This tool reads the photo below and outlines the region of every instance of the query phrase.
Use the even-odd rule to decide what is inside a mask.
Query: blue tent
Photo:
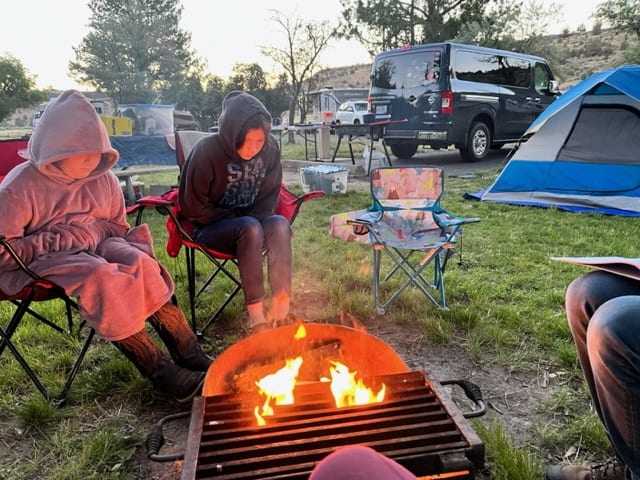
[[[543,207],[555,207],[563,210],[633,216],[640,216],[640,65],[627,65],[598,73],[580,82],[560,96],[532,123],[523,136],[522,142],[491,187],[475,195],[484,201]]]

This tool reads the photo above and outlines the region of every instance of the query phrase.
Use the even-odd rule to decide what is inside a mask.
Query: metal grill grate
[[[428,380],[421,372],[407,372],[398,374],[380,375],[364,380],[375,390],[383,382],[386,386],[386,399],[383,403],[336,409],[327,383],[313,382],[296,386],[296,405],[276,407],[275,417],[267,417],[267,426],[258,427],[253,412],[253,400],[233,394],[198,397],[194,402],[181,479],[307,479],[317,462],[340,446],[359,444],[367,445],[397,461],[419,477],[432,478],[473,479],[484,461],[484,447],[458,409],[442,395],[441,386]]]

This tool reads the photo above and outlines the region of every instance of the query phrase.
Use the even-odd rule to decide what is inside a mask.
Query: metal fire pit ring
[[[342,362],[363,377],[369,377],[383,374],[407,372],[409,368],[395,351],[387,344],[378,338],[360,330],[340,325],[313,323],[299,323],[267,330],[245,338],[227,349],[219,355],[208,369],[204,384],[202,396],[210,396],[241,391],[246,387],[254,388],[254,382],[268,373],[272,373],[285,365],[285,360],[299,356],[304,357],[298,380],[302,382],[319,380],[320,376],[327,374],[327,358]],[[295,340],[294,336],[301,324],[307,332],[303,339]]]
[[[412,372],[394,350],[383,341],[363,331],[342,325],[306,323],[276,328],[246,338],[225,350],[213,363],[207,373],[202,395],[194,400],[185,455],[158,455],[163,442],[161,421],[147,438],[149,458],[155,461],[167,461],[184,458],[182,479],[209,478],[212,465],[228,471],[232,463],[242,464],[242,460],[220,461],[223,446],[235,450],[230,440],[243,442],[248,427],[239,427],[228,440],[216,445],[212,439],[230,419],[243,421],[242,399],[248,390],[255,389],[255,381],[283,366],[286,359],[302,356],[306,370],[301,369],[298,378],[302,389],[317,389],[319,375],[326,374],[328,360],[340,361],[363,377],[376,377],[387,382],[395,397],[385,404],[356,409],[359,415],[366,415],[368,409],[381,411],[367,420],[363,418],[349,435],[357,435],[353,441],[371,444],[414,471],[451,472],[451,478],[472,479],[484,462],[484,450],[480,440],[465,419],[486,413],[480,389],[472,382],[451,380],[440,383],[419,372]],[[401,435],[397,439],[383,440],[390,425],[382,412],[397,410],[396,403],[420,402],[419,415],[433,415],[432,408],[444,415],[440,420],[429,421],[416,453],[389,451],[408,435]],[[311,437],[302,437],[297,441],[305,444],[320,439],[327,452],[342,442],[350,442],[352,438],[333,434],[335,428],[344,428],[354,422],[346,418],[341,421],[339,412],[336,420],[328,419],[326,428],[310,428]],[[441,385],[458,385],[479,408],[468,414],[463,414],[448,399]],[[306,416],[314,408],[320,416],[333,415],[336,409],[323,407],[318,411],[320,399],[316,394],[310,404],[293,407]],[[257,472],[267,459],[271,462],[278,456],[274,453],[247,466],[253,473],[238,478],[273,478],[262,471]],[[420,421],[415,417],[393,424],[393,428],[414,428]],[[258,451],[270,450],[282,444],[283,438],[276,437],[273,443],[266,442]],[[298,341],[293,337],[302,324],[307,334]],[[414,410],[406,404],[398,413],[402,417]],[[443,420],[449,427],[439,434]],[[284,435],[288,426],[283,428],[275,435]],[[359,430],[373,427],[372,434]],[[310,465],[300,465],[295,468],[310,469]],[[294,479],[306,478],[306,474],[299,474]],[[375,422],[383,422],[378,428],[372,426]],[[253,447],[247,451],[253,460]],[[445,434],[450,441],[441,440]],[[354,418],[355,412],[346,413]]]

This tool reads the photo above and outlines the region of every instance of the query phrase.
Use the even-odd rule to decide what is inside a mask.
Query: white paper
[[[611,256],[612,257],[551,257],[552,260],[573,264],[586,266],[606,271],[633,279],[640,280],[640,258],[631,258]]]

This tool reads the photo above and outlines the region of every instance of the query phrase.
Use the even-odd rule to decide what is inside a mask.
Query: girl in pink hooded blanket
[[[0,184],[0,234],[6,238],[30,269],[62,287],[67,294],[77,299],[81,316],[106,340],[114,343],[158,390],[172,395],[181,402],[188,401],[200,391],[211,358],[202,351],[182,312],[173,300],[174,287],[170,274],[154,257],[151,234],[146,224],[130,229],[126,219],[124,200],[118,179],[110,170],[118,162],[118,152],[111,147],[106,129],[91,103],[79,92],[71,90],[62,93],[48,105],[29,141],[29,160],[12,169]],[[32,280],[14,265],[7,253],[0,250],[0,289],[9,294],[17,293]],[[157,331],[172,358],[164,354],[148,335],[144,327],[147,320]]]

